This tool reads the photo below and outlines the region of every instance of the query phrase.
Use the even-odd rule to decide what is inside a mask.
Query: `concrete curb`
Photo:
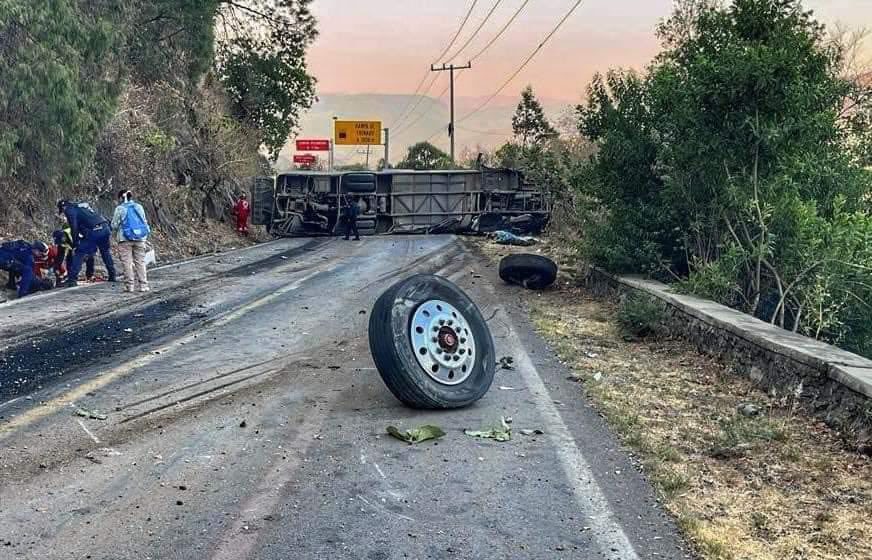
[[[640,278],[615,276],[603,270],[591,267],[585,276],[585,286],[594,294],[611,296],[633,292],[642,292],[664,303],[667,313],[667,327],[695,344],[700,352],[728,362],[769,392],[785,396],[799,395],[799,400],[809,412],[821,418],[843,435],[850,445],[866,452],[872,452],[872,360],[801,335],[790,332],[738,311],[705,299],[676,293],[665,284]]]

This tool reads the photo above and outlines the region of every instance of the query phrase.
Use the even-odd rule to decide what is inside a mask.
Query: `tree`
[[[512,129],[521,146],[526,148],[534,144],[538,144],[551,137],[557,136],[557,132],[545,117],[542,107],[533,92],[532,87],[528,85],[522,92],[522,96],[512,120]]]
[[[675,14],[657,29],[665,48],[643,76],[613,71],[592,81],[587,103],[578,109],[580,131],[599,147],[584,175],[584,189],[600,203],[599,219],[586,231],[585,248],[593,262],[621,271],[651,271],[681,279],[685,290],[717,299],[784,327],[832,341],[850,340],[852,349],[872,348],[872,269],[868,247],[870,172],[864,167],[870,144],[870,85],[844,79],[845,49],[825,36],[825,30],[797,0],[734,0],[727,7],[708,0],[682,0]]]
[[[215,65],[216,74],[229,96],[231,113],[235,119],[258,132],[264,145],[274,161],[290,135],[297,129],[301,110],[310,108],[314,99],[315,79],[307,73],[305,53],[307,48],[317,36],[315,21],[308,7],[311,0],[222,0],[218,13],[221,30]]]
[[[112,115],[122,84],[123,73],[116,54],[122,38],[119,23],[111,11],[83,11],[75,0],[57,0],[48,8],[42,3],[25,0],[8,0],[0,6],[0,94],[0,177],[45,185],[76,180],[92,155],[97,137]]]
[[[452,167],[449,155],[435,146],[425,141],[413,145],[408,148],[407,154],[401,162],[397,163],[395,167],[401,169],[429,170],[442,169],[448,169]]]

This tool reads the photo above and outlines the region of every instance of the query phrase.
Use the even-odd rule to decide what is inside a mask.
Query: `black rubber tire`
[[[556,280],[558,267],[551,259],[539,255],[527,254],[513,254],[505,257],[500,261],[499,270],[499,277],[508,283],[517,284],[529,289],[543,289],[548,287]]]
[[[387,289],[377,300],[370,315],[369,326],[369,343],[374,362],[388,389],[402,402],[409,407],[423,409],[449,409],[467,406],[479,400],[489,389],[493,381],[496,363],[494,342],[486,322],[477,306],[461,289],[446,279],[433,275],[420,274],[404,279]],[[475,338],[476,355],[470,375],[461,383],[454,385],[444,385],[431,378],[421,367],[414,354],[409,331],[414,313],[421,304],[431,299],[439,299],[451,304],[465,316]]]

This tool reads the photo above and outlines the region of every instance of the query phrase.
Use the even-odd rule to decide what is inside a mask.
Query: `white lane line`
[[[101,442],[98,437],[93,434],[85,425],[81,420],[77,419],[77,421],[86,434],[97,444],[100,444]]]
[[[593,471],[583,455],[557,409],[552,398],[517,334],[513,325],[507,336],[507,346],[513,349],[517,367],[526,384],[543,419],[544,429],[550,440],[572,489],[577,503],[588,516],[593,535],[606,557],[615,557],[626,560],[630,560],[639,558],[630,541],[614,514],[594,475]]]
[[[377,463],[373,463],[374,467],[380,476],[384,479],[388,478],[386,476],[380,467]]]

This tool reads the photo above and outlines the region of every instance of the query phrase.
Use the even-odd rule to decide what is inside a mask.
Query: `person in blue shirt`
[[[34,274],[34,262],[38,259],[45,259],[49,248],[44,242],[36,241],[29,243],[23,240],[18,240],[0,244],[0,269],[8,272],[10,280],[14,287],[15,278],[19,277],[17,292],[18,297],[23,297],[32,293],[49,287],[43,281]]]
[[[58,202],[58,213],[65,217],[70,227],[72,240],[74,244],[74,252],[72,261],[68,271],[67,287],[76,286],[78,277],[83,261],[94,254],[99,250],[101,258],[107,270],[109,282],[116,282],[116,272],[112,258],[110,241],[111,231],[109,220],[90,208],[89,204],[62,200]]]

